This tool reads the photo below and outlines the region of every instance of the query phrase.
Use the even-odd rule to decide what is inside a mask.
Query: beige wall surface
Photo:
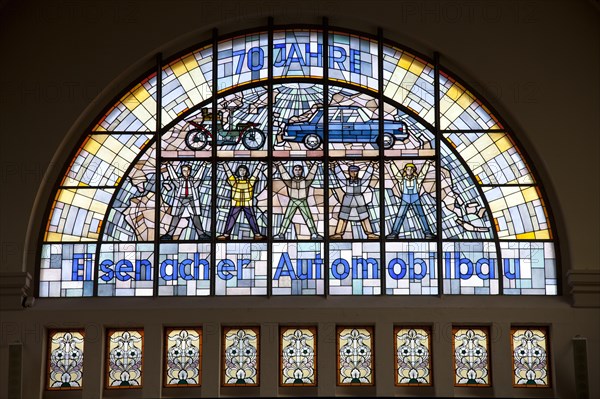
[[[430,56],[439,51],[443,65],[470,84],[492,105],[513,130],[531,158],[544,184],[560,240],[564,297],[523,299],[513,298],[407,298],[393,301],[389,298],[303,299],[251,298],[241,310],[236,298],[209,298],[205,301],[113,300],[38,300],[32,309],[2,313],[0,357],[0,399],[8,393],[8,343],[23,342],[25,375],[23,398],[39,397],[42,389],[43,330],[50,325],[81,325],[91,329],[130,323],[143,325],[150,331],[148,341],[160,346],[160,325],[202,322],[217,329],[222,323],[252,322],[265,326],[296,321],[317,323],[321,331],[330,331],[335,323],[374,323],[378,340],[391,343],[392,324],[406,321],[434,323],[443,333],[454,323],[486,323],[493,326],[497,340],[495,365],[502,369],[494,387],[483,395],[575,397],[575,375],[571,339],[575,335],[587,336],[590,378],[600,371],[599,309],[571,309],[565,272],[571,270],[600,272],[600,156],[600,14],[597,0],[562,1],[290,1],[90,0],[86,1],[0,0],[0,53],[2,68],[0,91],[0,273],[27,271],[33,274],[40,229],[44,227],[43,215],[59,172],[84,130],[116,94],[153,65],[155,54],[161,51],[165,58],[209,37],[215,26],[221,34],[266,25],[269,15],[278,23],[320,23],[326,15],[330,24],[372,33],[381,27],[386,37]],[[554,389],[541,391],[510,388],[510,360],[507,336],[511,323],[551,324],[555,372]],[[443,370],[452,366],[448,339],[442,337],[435,353],[440,377],[428,395],[467,396],[474,392],[456,390]],[[371,395],[419,395],[419,391],[393,389],[391,370],[380,372],[375,390],[349,392]],[[317,391],[308,394],[329,395],[345,393],[335,389],[333,376],[326,373]],[[265,385],[251,394],[278,395],[276,382],[263,379]],[[321,362],[335,355],[335,346],[323,337]],[[219,394],[217,383],[208,379],[200,394],[207,397]],[[161,388],[155,380],[143,392],[143,397],[157,397]],[[84,398],[100,396],[100,379],[84,392]],[[590,397],[600,397],[600,381],[593,377]],[[382,354],[378,362],[383,368],[392,366],[391,354]],[[91,342],[90,353],[101,356],[101,339]],[[218,361],[216,349],[208,347],[205,362]],[[101,372],[101,362],[95,362],[87,373]],[[264,351],[276,353],[276,346],[266,345]],[[159,349],[151,354],[159,364]]]

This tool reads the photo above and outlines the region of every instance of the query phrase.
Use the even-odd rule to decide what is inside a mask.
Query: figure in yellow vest
[[[227,239],[230,235],[239,214],[243,211],[249,223],[251,229],[254,235],[254,239],[260,239],[265,238],[260,233],[255,214],[253,204],[254,187],[258,179],[256,176],[260,170],[258,166],[251,177],[249,171],[245,165],[241,165],[237,168],[235,173],[232,172],[228,164],[224,163],[225,171],[228,177],[227,181],[231,188],[231,206],[228,214],[224,232],[217,239]]]

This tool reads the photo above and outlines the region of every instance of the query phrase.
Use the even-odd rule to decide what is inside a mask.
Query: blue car
[[[371,119],[363,109],[357,106],[329,106],[329,131],[328,142],[333,143],[369,143],[377,148],[379,136],[379,120]],[[283,141],[303,143],[310,150],[317,149],[323,141],[323,109],[319,108],[308,121],[289,123],[283,137]],[[383,145],[385,149],[392,148],[396,141],[404,141],[409,137],[405,122],[384,120]]]

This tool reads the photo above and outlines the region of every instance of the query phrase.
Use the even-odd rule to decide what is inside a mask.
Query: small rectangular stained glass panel
[[[529,328],[523,327],[515,327],[511,329],[511,339],[513,358],[513,385],[516,387],[550,387],[550,372],[548,330],[544,327]]]
[[[317,378],[317,368],[316,358],[317,354],[316,343],[316,328],[312,327],[280,327],[280,345],[281,361],[280,386],[315,386]]]
[[[235,328],[224,328],[222,339],[223,344],[222,355],[222,386],[259,386],[259,346],[260,332],[259,327],[237,327]]]
[[[126,330],[108,330],[106,348],[107,352],[106,361],[106,389],[127,388],[142,388],[143,346],[143,329],[128,329]]]
[[[337,348],[338,360],[337,364],[338,370],[337,385],[347,386],[350,385],[374,385],[374,360],[373,327],[337,327]]]
[[[489,355],[489,329],[486,327],[458,327],[453,329],[453,345],[455,373],[455,386],[491,386],[491,379]]]
[[[418,327],[410,328],[396,327],[394,332],[395,342],[396,364],[395,363],[396,378],[395,385],[400,386],[432,386],[431,339],[431,329],[428,327]]]
[[[48,358],[47,383],[46,388],[49,390],[65,390],[82,389],[84,342],[84,330],[72,330],[64,331],[50,330],[48,337]]]
[[[201,380],[202,342],[202,330],[199,328],[189,328],[183,329],[171,328],[166,330],[165,343],[165,363],[164,368],[165,372],[164,387],[180,387],[201,386]]]

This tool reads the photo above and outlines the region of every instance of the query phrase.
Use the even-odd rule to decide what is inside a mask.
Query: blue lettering
[[[495,278],[494,265],[494,259],[482,258],[477,261],[477,262],[475,267],[477,276],[482,279],[491,279]],[[488,269],[487,273],[483,273],[483,265],[487,265]]]
[[[237,266],[237,274],[238,280],[242,280],[244,279],[243,274],[243,267],[251,264],[251,260],[247,259],[238,259]]]
[[[355,279],[360,278],[365,279],[369,279],[368,266],[371,265],[372,267],[372,278],[376,279],[379,278],[378,267],[378,262],[373,258],[363,259],[365,258],[353,258],[352,263],[352,278]],[[358,270],[360,266],[362,273],[362,277],[358,277],[359,274]]]
[[[323,261],[319,254],[316,254],[314,263],[316,268],[315,277],[316,279],[320,279],[321,277],[321,270],[323,263]]]
[[[175,259],[166,259],[161,263],[159,273],[160,277],[165,280],[168,281],[176,280],[177,278],[176,274],[177,270],[178,261]]]
[[[422,280],[427,272],[427,268],[424,260],[419,258],[415,258],[413,253],[409,251],[408,256],[409,278],[411,279]],[[415,273],[417,263],[420,267],[420,273]]]
[[[179,265],[178,270],[179,276],[185,280],[193,280],[194,278],[192,270],[192,266],[193,262],[189,259],[184,259],[186,260],[181,261]],[[186,268],[188,265],[189,267],[190,273],[187,273]],[[196,267],[193,268],[196,269]]]
[[[331,269],[331,273],[334,278],[342,280],[349,276],[350,270],[350,266],[346,260],[339,258],[341,259],[336,259],[332,264]],[[342,274],[338,270],[338,266],[342,264],[343,270]]]
[[[245,50],[238,50],[233,52],[233,57],[238,57],[239,55],[239,59],[237,64],[235,73],[238,74],[240,74],[241,73],[244,60],[245,56]]]
[[[112,269],[113,263],[112,261],[107,259],[101,262],[100,265],[101,272],[105,274],[100,277],[103,281],[108,282],[114,278],[114,273]]]
[[[289,255],[287,252],[281,253],[280,259],[277,266],[275,274],[273,278],[274,280],[278,280],[282,276],[289,276],[294,281],[297,277],[293,269]],[[298,260],[298,264],[299,262],[301,260]]]
[[[305,63],[303,58],[301,54],[301,51],[298,44],[294,42],[291,46],[291,48],[286,61],[286,66],[290,66],[292,62],[299,62],[301,66],[305,66]]]
[[[310,65],[314,65],[312,63],[312,58],[316,58],[318,67],[322,67],[322,46],[321,44],[317,44],[317,49],[316,53],[311,52],[310,49],[310,43],[306,43],[305,46],[306,60],[306,64]]]
[[[115,267],[115,274],[117,279],[121,281],[127,281],[131,279],[133,277],[127,273],[135,271],[131,262],[125,259],[122,260],[118,261]]]
[[[388,264],[387,268],[389,276],[393,279],[398,280],[399,280],[405,277],[406,273],[406,266],[405,262],[401,259],[397,258],[393,258]],[[397,274],[396,272],[395,265],[400,265],[400,270]]]
[[[210,277],[209,273],[210,269],[209,261],[205,259],[201,259],[199,254],[195,252],[194,257],[194,276],[196,280],[202,279],[205,280],[209,280]],[[200,278],[199,269],[201,265],[203,268],[202,278]]]
[[[473,263],[467,258],[460,258],[460,252],[454,252],[455,268],[455,278],[457,277],[465,280],[471,278],[473,274]],[[464,274],[461,265],[466,265],[467,270]]]
[[[345,61],[346,57],[346,52],[344,48],[337,46],[330,46],[329,49],[329,68],[334,68],[334,63],[338,64],[338,68],[341,70],[345,70],[343,63]],[[339,54],[337,57],[335,54],[337,51]]]
[[[260,47],[252,47],[248,52],[247,63],[247,67],[252,71],[257,71],[263,68],[264,64],[264,50]]]
[[[217,274],[221,279],[225,280],[229,280],[233,278],[233,276],[231,272],[235,271],[235,265],[232,261],[228,259],[224,259],[219,262],[217,266]]]
[[[360,51],[355,49],[350,49],[350,72],[356,73],[360,73]]]
[[[74,281],[83,281],[83,277],[79,272],[83,270],[85,266],[79,261],[84,259],[84,254],[74,254],[73,256],[72,267],[72,275],[71,280]]]
[[[283,42],[279,44],[275,44],[273,48],[274,48],[274,67],[281,67],[285,65],[286,61],[286,46]],[[278,55],[275,55],[278,49],[281,51]]]
[[[519,279],[521,278],[520,269],[520,259],[503,259],[504,265],[504,276],[509,279]],[[510,264],[511,260],[514,262],[514,271],[511,271]]]
[[[430,268],[429,272],[430,278],[434,279],[435,277],[436,279],[436,266],[435,268],[436,262],[436,253],[434,252],[430,252],[429,255],[429,268]]]
[[[151,264],[149,260],[145,259],[140,259],[142,260],[136,260],[135,273],[135,279],[139,281],[150,281],[152,280],[151,269]],[[142,278],[142,269],[144,273]]]

